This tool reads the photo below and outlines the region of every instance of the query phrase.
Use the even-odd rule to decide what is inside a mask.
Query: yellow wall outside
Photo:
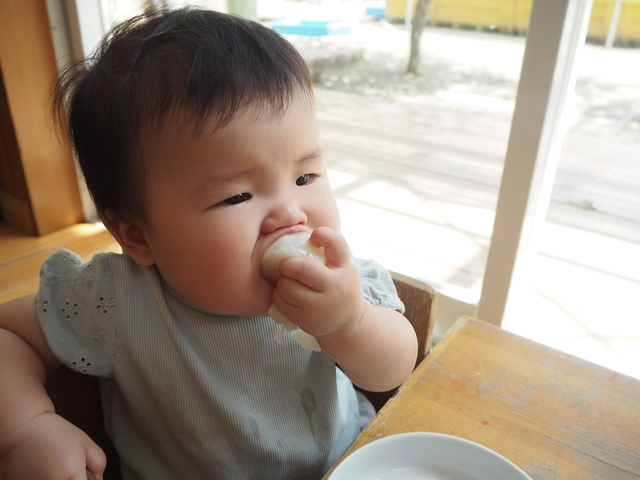
[[[478,28],[495,28],[507,32],[526,32],[533,0],[430,0],[429,22],[451,24],[455,26],[470,26]],[[626,42],[640,42],[640,0],[623,0],[622,9],[617,31],[616,39]],[[613,11],[615,0],[594,0],[592,14],[588,31],[588,37],[602,40],[606,38]],[[393,20],[404,20],[407,0],[386,0],[386,17]],[[418,0],[413,0],[414,11]]]
[[[624,0],[622,6],[621,14],[616,32],[616,39],[625,42],[640,41],[640,0]],[[588,38],[606,39],[614,7],[615,0],[594,0],[593,9],[588,31]]]

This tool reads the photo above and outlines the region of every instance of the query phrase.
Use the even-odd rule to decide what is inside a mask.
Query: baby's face
[[[265,249],[280,235],[297,231],[311,231],[320,226],[340,230],[338,210],[327,176],[327,168],[319,142],[315,112],[302,98],[296,98],[283,116],[256,116],[260,111],[251,108],[223,128],[211,133],[211,128],[194,137],[190,130],[169,126],[151,147],[146,180],[147,190],[146,203],[148,219],[145,235],[156,263],[164,279],[174,291],[205,309],[216,313],[251,316],[265,314],[272,302],[273,286],[260,275],[260,264]]]

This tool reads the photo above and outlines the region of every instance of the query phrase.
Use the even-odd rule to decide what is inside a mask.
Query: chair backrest
[[[46,389],[56,408],[56,412],[83,430],[104,450],[107,457],[107,469],[103,480],[121,480],[118,455],[104,427],[99,385],[96,377],[73,372],[66,367],[62,367],[47,378]],[[418,354],[417,363],[421,362],[431,349],[431,338],[435,319],[436,297],[432,288],[423,282],[391,271],[392,277],[400,298],[405,306],[405,315],[415,329],[418,340]],[[397,390],[386,392],[363,392],[378,411]]]

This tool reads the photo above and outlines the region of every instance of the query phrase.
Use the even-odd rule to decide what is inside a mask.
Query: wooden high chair
[[[66,367],[62,367],[47,378],[46,388],[56,408],[56,412],[86,432],[104,450],[107,457],[107,469],[104,476],[104,480],[121,480],[118,455],[104,428],[99,389],[97,378],[74,372]],[[434,324],[436,303],[433,289],[424,283],[409,277],[392,272],[392,276],[399,295],[405,305],[405,314],[415,329],[418,339],[418,354],[417,363],[421,362],[431,349],[431,337]],[[394,390],[389,392],[363,392],[378,411],[395,392]]]

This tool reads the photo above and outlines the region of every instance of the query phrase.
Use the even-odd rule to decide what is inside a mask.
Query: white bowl
[[[346,458],[330,475],[329,480],[532,480],[529,476],[507,459],[489,449],[471,441],[448,435],[433,433],[417,432],[388,436],[372,442],[362,447]]]

